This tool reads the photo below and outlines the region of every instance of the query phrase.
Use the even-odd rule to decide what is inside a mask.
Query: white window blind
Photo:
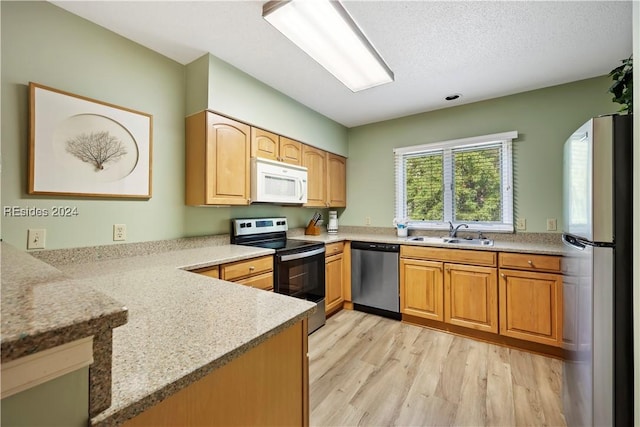
[[[493,231],[513,231],[512,145],[512,140],[517,137],[517,131],[394,149],[396,166],[396,218],[407,219],[411,228],[438,229],[448,229],[450,223],[467,223],[472,230]]]

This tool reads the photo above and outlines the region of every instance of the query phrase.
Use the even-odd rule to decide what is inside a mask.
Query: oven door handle
[[[286,262],[289,261],[311,257],[320,254],[325,253],[325,248],[323,247],[315,250],[302,252],[288,255],[283,255],[279,257],[280,261]]]

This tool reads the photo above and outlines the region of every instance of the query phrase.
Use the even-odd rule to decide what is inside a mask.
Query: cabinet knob
[[[531,266],[533,266],[533,262],[530,260],[528,260],[527,263]]]
[[[255,267],[253,266],[249,266],[249,270],[251,271],[255,270]]]
[[[502,273],[499,275],[503,278],[506,278],[506,275],[503,273]]]

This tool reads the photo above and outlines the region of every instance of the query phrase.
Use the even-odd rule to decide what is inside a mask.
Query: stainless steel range
[[[272,249],[276,250],[274,258],[274,292],[312,301],[317,304],[317,311],[309,317],[307,330],[311,333],[325,324],[325,247],[323,243],[299,240],[287,239],[286,232],[288,228],[287,219],[283,217],[272,217],[270,218],[255,218],[235,219],[231,220],[231,243]]]

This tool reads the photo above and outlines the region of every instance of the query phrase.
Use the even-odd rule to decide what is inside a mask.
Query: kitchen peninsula
[[[314,306],[308,302],[235,284],[185,271],[272,254],[272,250],[228,245],[212,246],[106,260],[89,259],[59,260],[55,268],[9,246],[2,244],[2,351],[3,363],[76,339],[79,332],[68,338],[61,331],[78,329],[91,336],[109,327],[113,329],[113,358],[109,357],[109,405],[91,406],[91,425],[117,425],[127,422],[135,426],[137,415],[153,416],[155,410],[163,411],[177,399],[186,399],[193,404],[181,412],[169,411],[180,417],[195,417],[197,403],[191,392],[209,401],[200,402],[200,408],[209,406],[220,415],[243,417],[248,424],[252,419],[293,420],[300,424],[308,424],[306,328],[304,323]],[[298,406],[294,408],[291,399],[274,407],[247,409],[246,398],[255,402],[250,396],[274,386],[273,379],[297,396]],[[264,382],[228,384],[229,375],[234,369],[251,374],[266,374]],[[243,404],[243,409],[236,411],[227,406],[220,412],[220,396]],[[256,357],[276,363],[275,356],[288,358],[279,367],[256,364]],[[94,341],[93,356],[95,361],[101,360],[103,348]],[[90,399],[106,390],[95,388],[91,377]],[[46,299],[28,297],[44,291],[49,292]],[[228,423],[230,418],[218,418],[221,424]],[[151,419],[140,419],[140,423],[156,422]],[[217,381],[224,386],[210,386]],[[25,271],[35,272],[26,278]]]

